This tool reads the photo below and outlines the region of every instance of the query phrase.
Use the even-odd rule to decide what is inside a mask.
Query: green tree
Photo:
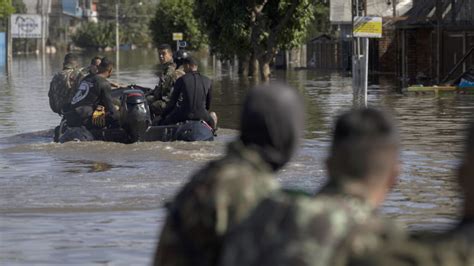
[[[145,46],[151,43],[150,32],[148,26],[152,17],[149,12],[156,6],[157,0],[102,0],[98,2],[98,12],[100,20],[111,21],[115,21],[116,17],[115,3],[119,3],[119,13],[120,39],[121,43],[134,44],[141,46]]]
[[[232,59],[237,55],[239,62],[239,72],[244,76],[248,75],[248,67],[251,54],[250,31],[250,22],[245,5],[238,1],[223,1],[197,0],[194,11],[195,17],[199,18],[200,25],[208,36],[211,53],[218,55],[219,59],[227,60]]]
[[[12,4],[12,0],[0,0],[0,19],[4,19],[8,17],[11,14],[15,12],[15,9]]]
[[[232,53],[241,57],[251,57],[250,62],[254,70],[254,76],[258,73],[256,66],[258,61],[262,78],[266,80],[270,77],[270,65],[278,51],[293,48],[301,44],[305,41],[309,26],[314,18],[314,11],[317,0],[283,0],[279,1],[263,0],[249,0],[243,1],[225,0],[197,0],[196,13],[206,13],[211,15],[204,17],[201,21],[205,29],[211,32],[209,39],[212,47],[228,56]],[[232,30],[233,38],[216,38],[211,28],[217,24],[220,31]],[[219,48],[226,47],[233,47],[227,50]]]
[[[94,23],[96,22],[89,22],[81,25],[81,27],[77,29],[76,33],[73,35],[71,37],[73,41],[78,47],[87,48],[98,48],[113,47],[115,44],[115,25],[111,22],[102,22]]]
[[[150,24],[150,29],[152,32],[154,44],[157,45],[164,43],[173,44],[172,35],[173,32],[181,32],[184,34],[184,38],[190,45],[188,49],[197,50],[203,47],[207,42],[207,37],[202,33],[197,18],[193,15],[195,0],[161,0],[157,6],[155,15]]]

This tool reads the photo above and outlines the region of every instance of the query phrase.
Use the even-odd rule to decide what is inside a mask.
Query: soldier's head
[[[333,133],[332,143],[330,149],[330,154],[327,160],[328,171],[331,183],[341,186],[350,193],[359,194],[376,207],[383,202],[388,191],[395,183],[400,170],[399,159],[399,138],[398,131],[392,119],[387,114],[372,108],[365,109],[355,109],[347,112],[338,117]]]
[[[102,76],[106,78],[108,78],[111,76],[113,68],[113,62],[108,59],[105,56],[103,59],[102,57],[101,63],[98,65],[97,70],[97,74]]]
[[[63,65],[64,68],[76,68],[79,64],[79,58],[76,54],[70,53],[69,53],[65,55]]]
[[[163,64],[168,63],[173,61],[173,55],[171,46],[168,44],[161,44],[158,48],[159,59],[161,64]]]
[[[188,73],[189,72],[197,71],[198,70],[198,66],[197,62],[193,57],[189,56],[188,57],[183,59],[182,61],[183,67],[184,72]]]
[[[101,61],[102,58],[98,56],[96,56],[92,58],[91,61],[90,65],[93,66],[100,66],[98,65],[102,62]]]
[[[275,171],[281,168],[290,160],[296,149],[303,128],[304,118],[304,113],[303,102],[297,90],[282,84],[275,83],[258,87],[250,90],[245,99],[241,115],[240,131],[240,138],[244,145],[258,151],[262,157],[272,168]]]
[[[175,65],[176,63],[176,68],[180,68],[179,67],[184,64],[183,63],[184,59],[185,59],[191,56],[189,52],[181,49],[181,50],[176,51],[173,58]]]
[[[464,195],[464,215],[470,218],[474,218],[474,122],[471,122],[468,128],[467,135],[465,142],[465,146],[464,153],[459,169],[458,176],[459,183],[462,191]]]
[[[92,74],[96,74],[98,70],[98,66],[100,65],[101,61],[101,57],[97,56],[93,57],[95,58],[92,58],[89,68],[90,73]]]

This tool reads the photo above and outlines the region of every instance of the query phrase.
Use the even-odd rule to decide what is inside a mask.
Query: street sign
[[[184,48],[187,47],[187,42],[185,41],[179,41],[179,46],[180,48]]]
[[[354,23],[353,36],[356,37],[377,38],[381,38],[382,36],[382,18],[380,17],[358,16],[354,18]]]
[[[11,24],[10,22],[11,28],[12,38],[41,38],[42,34],[42,20],[41,15],[25,14],[12,14],[11,17]]]
[[[183,33],[172,33],[172,37],[173,41],[182,41],[183,39]]]

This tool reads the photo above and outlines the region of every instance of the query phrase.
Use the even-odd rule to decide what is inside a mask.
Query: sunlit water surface
[[[220,134],[215,142],[197,143],[138,143],[129,145],[98,142],[57,144],[52,142],[52,129],[61,119],[49,109],[47,93],[52,74],[60,69],[62,55],[55,55],[42,62],[41,57],[15,57],[11,77],[0,75],[0,264],[90,264],[145,265],[150,263],[159,230],[164,218],[163,205],[189,177],[192,172],[207,162],[222,155],[226,144],[237,135],[240,102],[253,81],[239,80],[234,70],[203,59],[201,69],[214,79],[214,99],[212,108],[220,115]],[[382,208],[382,212],[407,224],[410,230],[431,229],[442,230],[452,225],[458,217],[459,199],[454,173],[462,143],[463,130],[473,111],[473,96],[461,95],[449,95],[437,97],[433,95],[411,96],[397,94],[389,81],[382,78],[372,84],[369,91],[369,105],[384,108],[393,113],[400,125],[403,145],[402,155],[403,171],[398,184]],[[332,122],[335,116],[353,105],[351,79],[342,73],[300,70],[288,72],[275,72],[275,78],[286,80],[300,90],[306,100],[307,118],[305,138],[296,157],[277,177],[284,186],[315,192],[325,181],[324,163]],[[153,51],[140,51],[122,54],[120,70],[111,79],[152,87],[156,81],[154,70],[157,56]],[[92,55],[84,55],[83,59],[85,64]]]

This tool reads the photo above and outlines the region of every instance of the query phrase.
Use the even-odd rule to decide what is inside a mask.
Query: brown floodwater
[[[0,74],[0,264],[103,264],[144,265],[150,263],[160,226],[164,218],[163,205],[189,177],[192,172],[207,162],[222,155],[226,144],[236,136],[241,102],[253,80],[239,80],[234,68],[215,64],[209,59],[201,59],[201,70],[214,79],[214,98],[212,107],[220,116],[219,136],[215,142],[197,143],[168,143],[154,142],[129,144],[95,142],[57,144],[52,142],[52,129],[61,119],[49,109],[47,93],[52,74],[60,69],[62,54],[42,59],[35,56],[15,57],[11,77]],[[380,211],[406,224],[410,230],[434,229],[442,230],[452,225],[457,220],[460,199],[454,176],[466,123],[472,117],[474,96],[465,95],[403,95],[395,92],[393,81],[382,77],[370,83],[368,104],[388,110],[397,118],[400,127],[403,147],[401,157],[403,170],[398,183]],[[299,89],[306,101],[307,117],[305,138],[295,159],[277,175],[283,186],[314,192],[325,182],[324,160],[334,117],[353,105],[351,78],[343,73],[326,71],[299,70],[286,72],[276,71],[274,78],[285,80]],[[158,57],[153,51],[122,52],[120,71],[111,78],[123,83],[134,83],[152,88],[157,80],[153,72]],[[93,55],[87,54],[82,57],[85,65]]]

